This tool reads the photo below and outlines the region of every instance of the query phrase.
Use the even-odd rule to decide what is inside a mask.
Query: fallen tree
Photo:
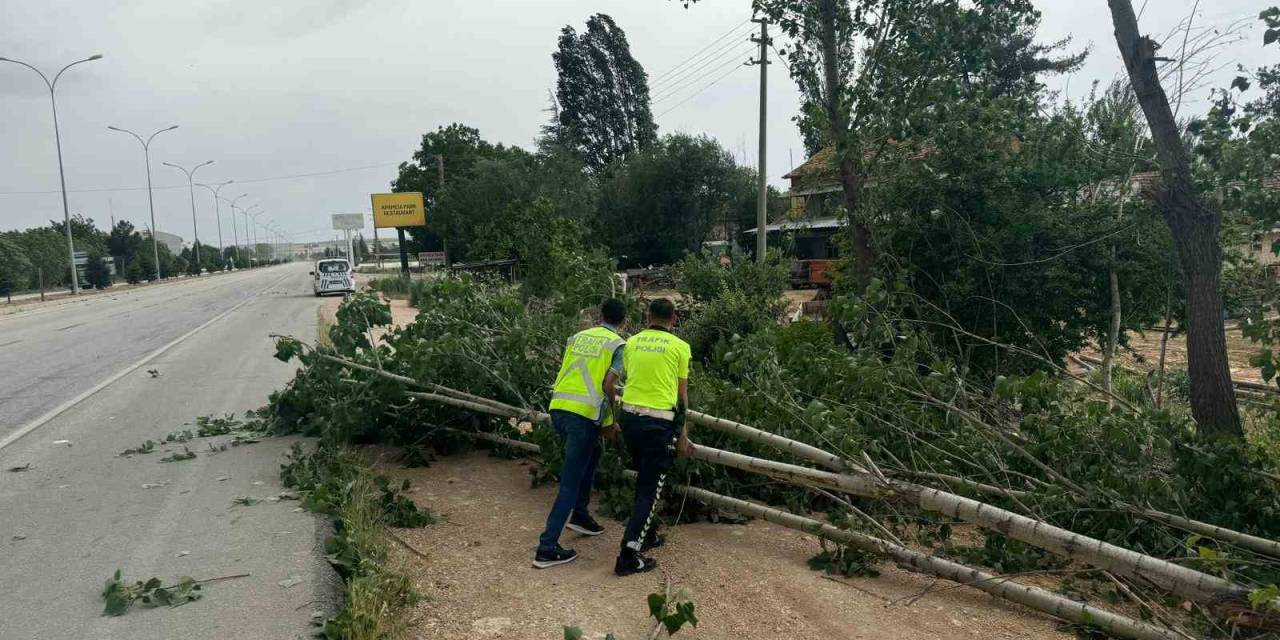
[[[771,446],[788,453],[832,468],[853,470],[845,473],[835,473],[754,457],[701,445],[691,453],[691,458],[803,485],[812,485],[869,498],[892,500],[979,526],[1055,554],[1103,570],[1147,582],[1163,590],[1212,607],[1248,602],[1249,590],[1224,579],[1088,537],[998,507],[944,491],[885,477],[871,463],[865,466],[853,464],[823,450],[743,424],[692,411],[689,418],[693,423],[725,431]],[[433,383],[425,383],[325,354],[327,360],[403,384],[433,388],[434,392],[405,391],[409,397],[502,417],[550,423],[550,416],[544,412],[524,409]],[[518,442],[485,433],[474,437],[501,443]],[[531,452],[536,444],[520,447]]]
[[[1114,636],[1142,640],[1185,640],[1193,637],[1181,631],[1164,628],[1070,599],[1040,588],[1017,583],[1011,577],[992,574],[979,569],[919,552],[904,546],[865,534],[838,528],[823,522],[791,513],[685,485],[670,485],[673,491],[712,506],[793,529],[889,558],[911,569],[955,582],[960,585],[973,588],[1065,621],[1094,627]],[[539,455],[542,451],[538,445],[493,434],[450,429],[452,433]],[[635,473],[627,471],[627,476],[633,478]]]

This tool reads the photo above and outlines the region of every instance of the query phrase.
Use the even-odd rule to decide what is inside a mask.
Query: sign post
[[[403,193],[371,194],[375,229],[392,227],[396,228],[399,242],[402,275],[407,278],[409,273],[407,248],[405,242],[404,227],[426,226],[426,218],[423,194],[419,192],[401,192]]]
[[[347,258],[352,268],[356,267],[356,260],[353,252],[352,237],[352,232],[362,230],[364,222],[363,214],[332,214],[332,221],[333,229],[344,232],[347,249]]]

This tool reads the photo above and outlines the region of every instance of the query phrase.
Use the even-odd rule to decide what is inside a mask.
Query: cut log
[[[692,458],[794,482],[809,483],[865,497],[904,501],[925,511],[943,514],[1020,541],[1061,556],[1121,575],[1144,580],[1168,591],[1198,602],[1210,604],[1227,599],[1246,599],[1248,592],[1244,588],[1217,577],[1066,530],[1059,527],[974,500],[939,490],[894,480],[882,481],[868,474],[838,474],[752,457],[699,445],[693,451]]]
[[[772,447],[780,451],[836,471],[844,471],[852,468],[861,470],[860,465],[853,464],[838,456],[810,445],[736,422],[690,410],[686,415],[688,421],[720,431],[738,436],[750,441]]]
[[[674,485],[672,490],[709,505],[760,519],[884,556],[920,571],[965,585],[1065,621],[1095,626],[1114,636],[1142,640],[1185,640],[1183,636],[1173,631],[1073,600],[1046,590],[1013,582],[1010,578],[993,574],[948,560],[932,556],[864,534],[840,529],[828,524],[780,510],[688,486]]]

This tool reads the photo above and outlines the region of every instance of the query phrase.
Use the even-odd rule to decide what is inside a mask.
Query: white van
[[[317,297],[329,293],[354,293],[354,277],[349,262],[344,258],[330,258],[317,261],[311,274],[313,278],[313,291]]]

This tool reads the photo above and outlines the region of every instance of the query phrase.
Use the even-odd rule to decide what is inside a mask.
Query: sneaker
[[[575,514],[570,519],[565,527],[584,536],[597,536],[604,533],[604,528],[589,515],[580,516]]]
[[[628,548],[621,549],[621,551],[615,563],[615,574],[620,577],[651,571],[657,566],[657,561]]]
[[[641,545],[641,552],[645,552],[663,546],[666,541],[665,537],[659,534],[652,534],[646,538],[645,542]]]
[[[577,558],[577,552],[558,546],[549,552],[540,550],[537,552],[532,567],[541,569],[569,563]]]

